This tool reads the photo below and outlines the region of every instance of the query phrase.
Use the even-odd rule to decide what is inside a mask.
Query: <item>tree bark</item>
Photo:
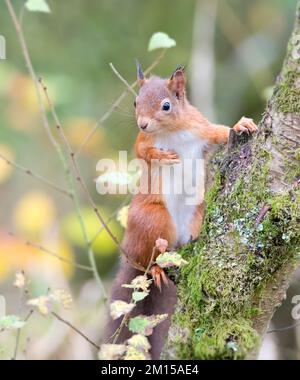
[[[164,349],[163,359],[234,359],[255,358],[258,352],[261,340],[276,309],[281,304],[293,274],[300,262],[300,49],[300,1],[297,10],[295,27],[288,45],[286,58],[281,72],[277,79],[272,97],[267,106],[256,136],[246,139],[232,135],[226,152],[218,152],[211,162],[208,172],[213,173],[213,185],[206,195],[207,208],[205,221],[198,242],[183,248],[181,252],[189,263],[181,270],[177,279],[178,301]]]

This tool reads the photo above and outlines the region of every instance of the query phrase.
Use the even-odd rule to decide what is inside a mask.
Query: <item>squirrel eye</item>
[[[135,109],[136,107],[136,100],[135,99],[133,104]]]
[[[162,108],[163,111],[169,111],[171,107],[171,106],[170,102],[167,101],[163,103]]]

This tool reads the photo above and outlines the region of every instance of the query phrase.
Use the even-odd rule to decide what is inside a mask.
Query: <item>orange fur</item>
[[[146,161],[149,169],[152,160],[156,160],[160,163],[169,165],[177,163],[179,158],[176,152],[158,149],[154,146],[156,136],[160,134],[173,133],[184,130],[192,133],[198,140],[208,144],[220,144],[228,142],[230,127],[211,123],[194,107],[188,101],[185,95],[185,77],[182,69],[178,69],[172,76],[170,80],[162,79],[156,76],[140,81],[141,88],[136,99],[136,116],[138,124],[141,128],[147,124],[147,130],[139,132],[135,145],[135,149],[137,157]],[[163,195],[161,194],[136,195],[130,208],[127,228],[123,245],[124,249],[140,264],[147,267],[156,239],[161,238],[168,239],[171,248],[175,240],[174,224],[165,204]],[[191,237],[195,239],[199,233],[204,214],[204,206],[202,202],[196,210],[190,226]],[[172,112],[165,114],[161,109],[161,103],[167,98],[173,107]],[[148,183],[150,187],[152,181],[160,180],[158,172],[148,171]],[[239,132],[248,125],[241,126],[241,121],[235,125],[234,129]]]

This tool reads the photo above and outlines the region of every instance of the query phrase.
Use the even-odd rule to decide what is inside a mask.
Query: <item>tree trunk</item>
[[[274,92],[259,127],[259,133],[247,141],[232,134],[226,153],[219,152],[212,161],[208,173],[214,173],[212,186],[206,196],[207,209],[205,220],[198,243],[183,248],[181,252],[189,262],[181,271],[177,280],[179,298],[163,353],[163,359],[219,359],[252,358],[256,356],[263,336],[276,309],[281,304],[293,273],[300,262],[300,77],[300,54],[299,50],[300,34],[300,3],[299,1],[295,27],[288,45],[287,54],[282,70],[275,85]]]

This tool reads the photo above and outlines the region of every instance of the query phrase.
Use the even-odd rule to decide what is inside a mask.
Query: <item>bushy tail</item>
[[[173,313],[177,298],[176,293],[176,288],[171,279],[167,287],[164,283],[161,291],[152,283],[150,287],[150,293],[144,300],[139,302],[133,311],[131,316],[142,315],[146,315],[169,314],[168,318],[154,329],[153,334],[148,338],[151,345],[151,358],[154,360],[159,359],[170,324],[170,320]],[[116,300],[122,300],[126,302],[130,302],[133,289],[123,288],[122,284],[129,283],[137,276],[143,274],[143,273],[133,268],[124,260],[122,260],[118,274],[113,286],[110,303]],[[105,335],[107,341],[115,332],[121,323],[122,317],[114,321],[109,316],[109,320]],[[125,325],[116,342],[117,343],[122,343],[133,335],[132,334]]]

